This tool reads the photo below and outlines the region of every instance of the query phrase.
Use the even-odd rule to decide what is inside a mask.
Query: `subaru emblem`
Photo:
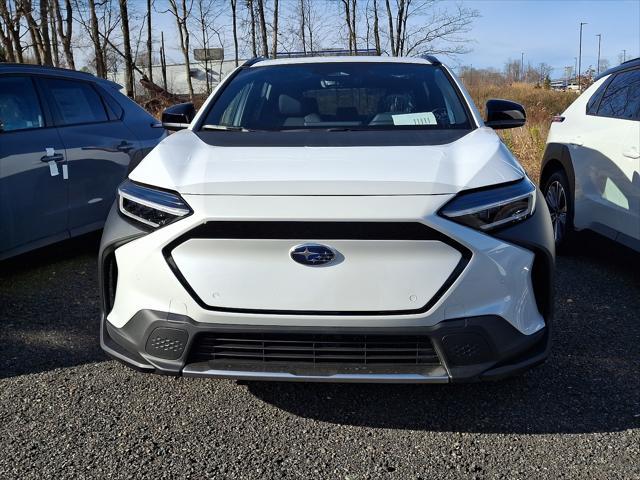
[[[332,261],[333,261],[336,256],[335,251],[329,247],[321,244],[309,243],[294,246],[290,251],[290,257],[296,262],[308,266],[318,266],[327,264]]]

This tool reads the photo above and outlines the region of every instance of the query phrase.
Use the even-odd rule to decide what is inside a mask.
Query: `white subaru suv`
[[[569,251],[573,231],[587,229],[595,231],[640,252],[640,58],[624,63],[603,73],[562,115],[555,117],[551,127],[543,160],[540,183],[551,212],[557,248]]]
[[[489,101],[485,123],[453,72],[433,58],[350,57],[253,59],[230,74],[195,115],[193,104],[174,105],[162,115],[165,127],[177,130],[154,149],[121,186],[103,234],[100,256],[103,307],[101,345],[110,355],[142,370],[176,375],[281,380],[376,382],[447,382],[497,378],[522,371],[542,362],[548,354],[554,256],[553,232],[547,205],[523,170],[493,130],[524,125],[525,113],[520,105],[503,100]]]

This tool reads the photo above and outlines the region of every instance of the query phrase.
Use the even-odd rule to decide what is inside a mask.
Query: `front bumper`
[[[198,214],[149,234],[112,211],[104,232],[100,254],[100,272],[103,314],[101,332],[101,348],[114,357],[140,370],[177,375],[276,380],[424,383],[438,383],[498,378],[519,373],[544,361],[549,351],[549,322],[551,317],[554,252],[553,236],[546,204],[540,201],[532,218],[489,236],[433,215],[424,217],[423,211],[437,211],[437,205],[418,205],[413,198],[390,197],[383,199],[326,199],[322,218],[306,220],[321,221],[327,218],[356,222],[409,220],[423,223],[446,234],[470,250],[472,258],[431,304],[420,310],[392,314],[385,312],[356,315],[316,312],[228,311],[203,305],[175,274],[162,251],[174,241],[204,222],[221,219],[215,215],[198,218]],[[368,336],[400,335],[427,338],[437,355],[437,362],[419,365],[324,365],[274,364],[225,365],[192,357],[193,342],[203,335],[221,334],[246,332],[268,336],[297,332],[312,335],[338,334]],[[194,211],[225,212],[226,218],[247,220],[304,218],[301,211],[292,211],[289,199],[221,198],[188,199],[192,201],[211,202]],[[154,344],[173,351],[170,357],[154,348]],[[118,283],[109,280],[114,270]]]
[[[547,327],[531,335],[524,335],[498,316],[473,317],[444,321],[432,327],[365,329],[360,328],[274,327],[227,325],[208,325],[197,322],[186,316],[148,310],[141,310],[122,328],[113,327],[103,315],[101,329],[101,346],[111,356],[137,369],[161,374],[255,380],[406,383],[445,383],[497,379],[519,373],[543,362],[549,353],[549,331]],[[292,336],[315,336],[319,339],[326,334],[348,339],[366,337],[380,343],[389,338],[420,338],[431,343],[435,355],[432,360],[424,363],[322,363],[311,361],[271,362],[262,358],[255,358],[250,361],[234,361],[202,358],[199,339],[212,335],[222,338],[234,336],[286,339]]]

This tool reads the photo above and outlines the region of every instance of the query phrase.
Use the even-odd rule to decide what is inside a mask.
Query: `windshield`
[[[399,129],[428,130],[470,129],[470,120],[456,88],[441,67],[421,64],[397,63],[358,63],[354,62],[266,66],[243,69],[232,79],[207,112],[202,129],[220,129],[281,131],[294,130],[395,130]]]

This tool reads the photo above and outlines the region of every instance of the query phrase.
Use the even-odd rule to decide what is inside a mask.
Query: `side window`
[[[623,119],[640,120],[640,69],[618,73],[608,86],[603,96],[596,115]]]
[[[243,116],[247,99],[253,85],[253,83],[246,84],[230,103],[226,110],[223,112],[220,123],[221,125],[230,126],[236,126],[241,124],[242,116]]]
[[[100,86],[95,86],[103,100],[105,106],[110,120],[117,120],[122,118],[124,111],[120,104],[107,92]]]
[[[105,122],[109,120],[103,103],[100,97],[93,87],[87,83],[78,81],[62,79],[43,79],[51,95],[51,98],[56,107],[63,125],[71,125],[87,123]]]
[[[610,81],[605,81],[597,90],[591,97],[588,102],[586,108],[586,115],[597,115],[597,109],[601,98],[606,88]]]
[[[44,127],[44,119],[37,95],[33,84],[30,78],[25,77],[9,76],[11,77],[0,78],[0,130],[6,132]]]

